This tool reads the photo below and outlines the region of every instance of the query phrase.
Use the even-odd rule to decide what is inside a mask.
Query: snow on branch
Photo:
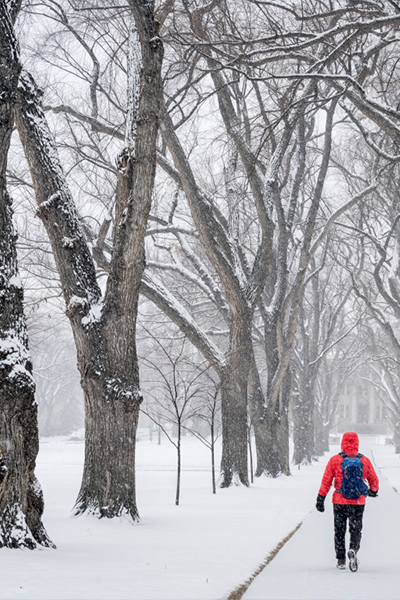
[[[369,186],[354,196],[347,202],[331,215],[327,221],[322,231],[318,237],[313,244],[310,250],[310,255],[314,254],[316,250],[323,240],[328,235],[336,221],[338,217],[348,210],[362,199],[368,194],[376,190],[378,184],[374,182],[374,183]]]
[[[137,132],[137,126],[139,110],[139,105],[141,85],[141,75],[143,67],[142,53],[137,30],[133,17],[130,24],[129,35],[128,64],[127,65],[127,108],[126,131],[126,143],[131,157],[135,157],[135,152]]]

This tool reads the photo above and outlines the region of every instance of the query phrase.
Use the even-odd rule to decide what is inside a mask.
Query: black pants
[[[336,557],[338,559],[343,559],[346,557],[345,538],[347,523],[347,518],[349,521],[350,543],[350,548],[358,551],[360,547],[363,515],[365,506],[363,505],[349,505],[333,504],[334,514],[335,545]]]

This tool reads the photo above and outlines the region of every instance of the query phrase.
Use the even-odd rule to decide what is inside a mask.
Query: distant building
[[[391,431],[390,416],[385,405],[382,401],[378,390],[370,383],[362,379],[360,375],[355,374],[352,378],[346,381],[336,409],[336,418],[334,424],[333,431],[337,433],[353,430],[361,434],[387,434]]]

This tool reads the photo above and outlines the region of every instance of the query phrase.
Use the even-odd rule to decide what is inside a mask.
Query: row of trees
[[[396,57],[400,10],[395,2],[308,0],[282,3],[257,0],[166,0],[162,2],[131,0],[125,5],[47,0],[27,3],[21,25],[43,32],[33,47],[23,46],[24,62],[40,75],[46,66],[45,97],[22,63],[13,27],[21,2],[3,0],[1,17],[6,29],[2,83],[8,130],[1,147],[4,180],[9,141],[14,120],[18,134],[11,151],[7,177],[9,186],[20,199],[35,197],[42,226],[35,229],[35,242],[28,229],[23,243],[48,257],[40,262],[55,270],[74,336],[85,403],[86,440],[84,473],[75,511],[111,517],[125,513],[137,520],[134,465],[136,429],[141,399],[136,341],[139,293],[158,307],[205,359],[221,395],[222,448],[221,485],[248,484],[248,424],[255,434],[258,476],[289,474],[289,404],[295,421],[295,464],[307,463],[325,449],[341,384],[364,360],[374,360],[374,384],[380,386],[394,415],[399,413],[397,360],[394,354],[380,355],[370,336],[386,336],[398,353],[397,317],[400,313],[397,184],[399,130],[395,91],[399,76]],[[4,455],[11,434],[3,432],[0,441]],[[0,405],[9,406],[9,393],[3,387]],[[27,162],[15,160],[22,148]],[[0,337],[10,339],[6,323]],[[42,247],[44,229],[50,246]]]

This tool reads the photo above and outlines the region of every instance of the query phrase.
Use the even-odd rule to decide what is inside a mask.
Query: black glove
[[[0,459],[0,484],[4,479],[8,470],[6,465],[5,464],[3,459]]]
[[[318,494],[316,504],[316,509],[320,512],[324,512],[325,509],[324,504],[325,500],[325,496]]]
[[[378,491],[374,491],[370,489],[368,489],[368,494],[366,494],[370,497],[377,497],[378,495]]]

